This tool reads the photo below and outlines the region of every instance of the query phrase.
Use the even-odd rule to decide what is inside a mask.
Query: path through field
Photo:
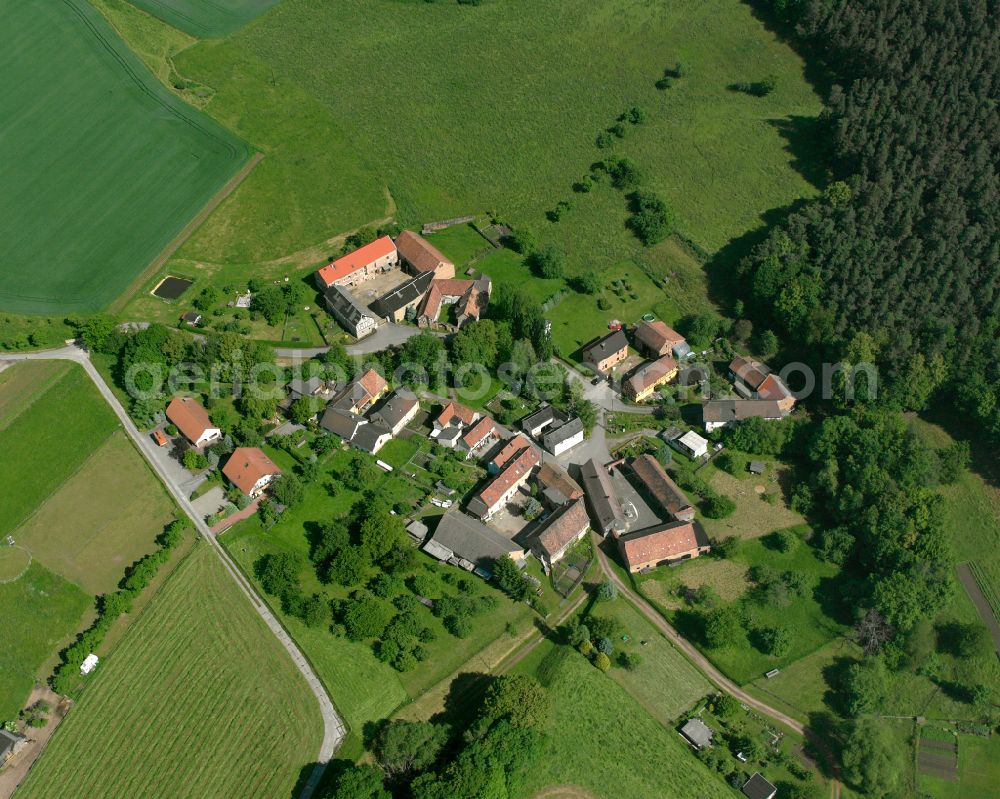
[[[974,576],[968,563],[961,563],[956,568],[958,576],[974,605],[980,617],[990,632],[997,653],[1000,657],[1000,623],[995,616],[991,607]]]
[[[196,530],[210,545],[228,573],[251,603],[254,609],[285,649],[304,678],[319,704],[324,726],[323,740],[315,761],[315,766],[300,795],[300,799],[310,799],[319,784],[328,763],[346,735],[346,729],[325,688],[309,662],[264,601],[259,598],[255,591],[194,509],[186,493],[165,471],[153,454],[155,445],[150,438],[138,430],[125,410],[90,360],[86,352],[74,346],[67,346],[60,349],[29,353],[4,354],[2,358],[9,361],[70,360],[82,366],[141,453],[187,515]]]

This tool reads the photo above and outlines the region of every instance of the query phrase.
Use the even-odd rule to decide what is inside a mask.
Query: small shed
[[[749,472],[755,475],[759,475],[763,474],[766,468],[766,462],[759,460],[751,460],[748,466]]]
[[[698,459],[707,455],[709,442],[694,431],[688,431],[678,438],[674,442],[682,451],[694,459]]]
[[[742,788],[742,793],[749,799],[774,799],[777,792],[776,786],[771,783],[758,772],[755,772]]]
[[[426,537],[429,530],[426,524],[419,520],[414,520],[406,527],[406,531],[411,538],[418,544],[422,544]]]
[[[97,665],[99,661],[99,657],[91,652],[84,660],[80,668],[81,675],[85,675],[91,673]]]
[[[686,738],[693,747],[699,750],[707,746],[711,746],[714,733],[701,719],[695,718],[691,718],[685,722],[680,731],[684,738]]]

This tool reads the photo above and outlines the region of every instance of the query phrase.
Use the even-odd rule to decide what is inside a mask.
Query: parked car
[[[169,443],[169,439],[162,430],[153,430],[152,437],[157,446],[163,447]]]
[[[600,384],[604,381],[604,376],[599,375],[591,380],[591,385],[596,386]]]

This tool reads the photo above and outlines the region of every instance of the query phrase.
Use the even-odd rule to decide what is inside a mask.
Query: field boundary
[[[997,619],[988,598],[984,593],[979,584],[969,562],[965,562],[955,567],[958,577],[982,621],[989,630],[996,652],[1000,657],[1000,623]]]
[[[226,199],[237,189],[263,159],[264,153],[257,151],[247,160],[236,174],[232,176],[166,246],[156,257],[132,282],[119,297],[108,306],[108,311],[112,313],[120,313],[124,306],[137,295],[145,283],[153,277],[221,204]]]

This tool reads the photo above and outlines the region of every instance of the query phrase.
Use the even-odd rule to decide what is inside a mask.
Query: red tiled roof
[[[636,338],[648,347],[658,352],[668,345],[672,347],[685,342],[685,338],[661,321],[657,320],[652,322],[644,322],[637,327]]]
[[[671,357],[665,356],[647,363],[628,379],[627,384],[633,394],[637,394],[650,386],[658,383],[669,375],[676,374],[678,367],[677,362]]]
[[[479,497],[487,508],[492,508],[509,489],[529,472],[539,463],[539,455],[534,448],[529,447],[521,452],[516,458],[509,462],[499,474],[486,486],[479,493]]]
[[[214,427],[207,412],[197,400],[189,397],[177,397],[170,402],[166,409],[166,416],[180,431],[189,441],[193,443],[199,440],[206,430]]]
[[[699,542],[693,522],[676,521],[623,535],[619,540],[620,547],[629,566],[672,559],[698,548]]]
[[[370,369],[355,381],[359,385],[373,398],[378,396],[387,389],[388,385],[383,377],[373,369]]]
[[[335,282],[393,253],[397,249],[390,236],[384,236],[370,243],[365,245],[321,268],[318,272],[326,285],[331,286]]]
[[[536,534],[537,540],[541,547],[550,557],[555,555],[591,525],[583,499],[577,499],[552,515]]]
[[[223,474],[245,494],[249,494],[260,479],[268,475],[281,475],[281,469],[259,448],[249,447],[242,447],[235,449],[223,469]]]
[[[474,411],[458,403],[450,402],[442,408],[443,409],[436,421],[441,427],[446,427],[453,423],[456,418],[463,425],[467,425],[472,423],[475,417]]]
[[[525,448],[531,448],[531,443],[520,433],[510,439],[508,442],[493,459],[493,464],[500,469]]]
[[[442,264],[452,264],[449,260],[438,250],[422,237],[411,231],[404,230],[397,238],[396,246],[401,256],[415,269],[420,272],[434,271]]]
[[[769,400],[780,401],[789,397],[790,393],[779,377],[773,374],[769,374],[759,385],[756,389],[759,399],[764,400]]]
[[[482,443],[482,441],[495,432],[496,427],[494,421],[489,417],[484,417],[470,430],[463,437],[463,441],[469,449],[473,449]]]
[[[749,358],[737,357],[729,364],[729,370],[751,389],[756,391],[770,372],[769,367],[762,363]]]

